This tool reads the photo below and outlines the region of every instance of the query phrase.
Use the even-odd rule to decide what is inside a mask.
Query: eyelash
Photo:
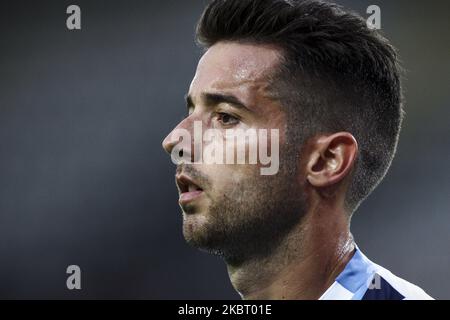
[[[221,112],[217,112],[218,120],[223,126],[233,126],[238,124],[240,120],[236,117],[227,113]],[[225,116],[231,118],[231,119],[233,123],[224,123],[223,120],[220,119],[224,117]]]
[[[237,117],[225,112],[216,112],[215,115],[219,117],[218,121],[223,125],[221,126],[232,126],[237,125],[240,121],[241,120]],[[227,116],[231,118],[236,123],[229,124],[223,123],[220,118],[224,116]],[[186,118],[187,117],[189,117],[193,112],[193,110],[191,111],[190,107],[187,112]]]

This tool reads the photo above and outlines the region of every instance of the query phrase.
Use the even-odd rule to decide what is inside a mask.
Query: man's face
[[[286,142],[286,116],[278,102],[271,98],[269,78],[274,72],[280,57],[280,51],[275,47],[227,42],[219,42],[210,48],[201,59],[187,97],[189,115],[164,139],[163,146],[170,154],[176,145],[186,153],[188,149],[192,160],[202,159],[202,155],[194,154],[196,149],[193,143],[203,143],[202,152],[215,145],[224,146],[226,154],[228,138],[225,133],[227,129],[244,129],[267,130],[267,146],[272,146],[270,131],[277,128],[279,135],[279,169],[276,175],[261,175],[261,163],[254,164],[243,164],[179,163],[177,169],[177,184],[180,195],[179,203],[183,212],[183,233],[189,243],[200,248],[223,255],[227,258],[237,260],[251,254],[264,254],[284,236],[298,221],[301,211],[302,202],[298,194],[294,150],[288,150]],[[207,141],[194,141],[194,123],[201,124],[203,130],[214,129],[221,134]],[[175,132],[185,129],[191,134],[192,141],[181,141]],[[249,151],[259,140],[244,139],[245,150]],[[231,147],[237,152],[238,143]]]

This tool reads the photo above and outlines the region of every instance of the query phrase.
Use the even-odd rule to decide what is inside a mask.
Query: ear
[[[356,139],[349,132],[341,132],[326,136],[322,136],[315,138],[307,165],[306,172],[306,176],[309,183],[316,187],[326,187],[337,183],[346,177],[353,167],[358,151],[358,147]]]

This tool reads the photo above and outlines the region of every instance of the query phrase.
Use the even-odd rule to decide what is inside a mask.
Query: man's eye
[[[218,121],[222,123],[224,125],[231,126],[229,125],[234,125],[239,123],[239,119],[233,116],[226,113],[218,113]]]

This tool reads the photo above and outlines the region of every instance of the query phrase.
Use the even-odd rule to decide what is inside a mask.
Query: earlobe
[[[345,132],[340,132],[327,137],[323,136],[316,139],[313,150],[306,168],[307,172],[307,179],[310,184],[316,187],[326,187],[337,183],[345,178],[351,170],[355,161],[358,149],[356,139],[349,133]]]

